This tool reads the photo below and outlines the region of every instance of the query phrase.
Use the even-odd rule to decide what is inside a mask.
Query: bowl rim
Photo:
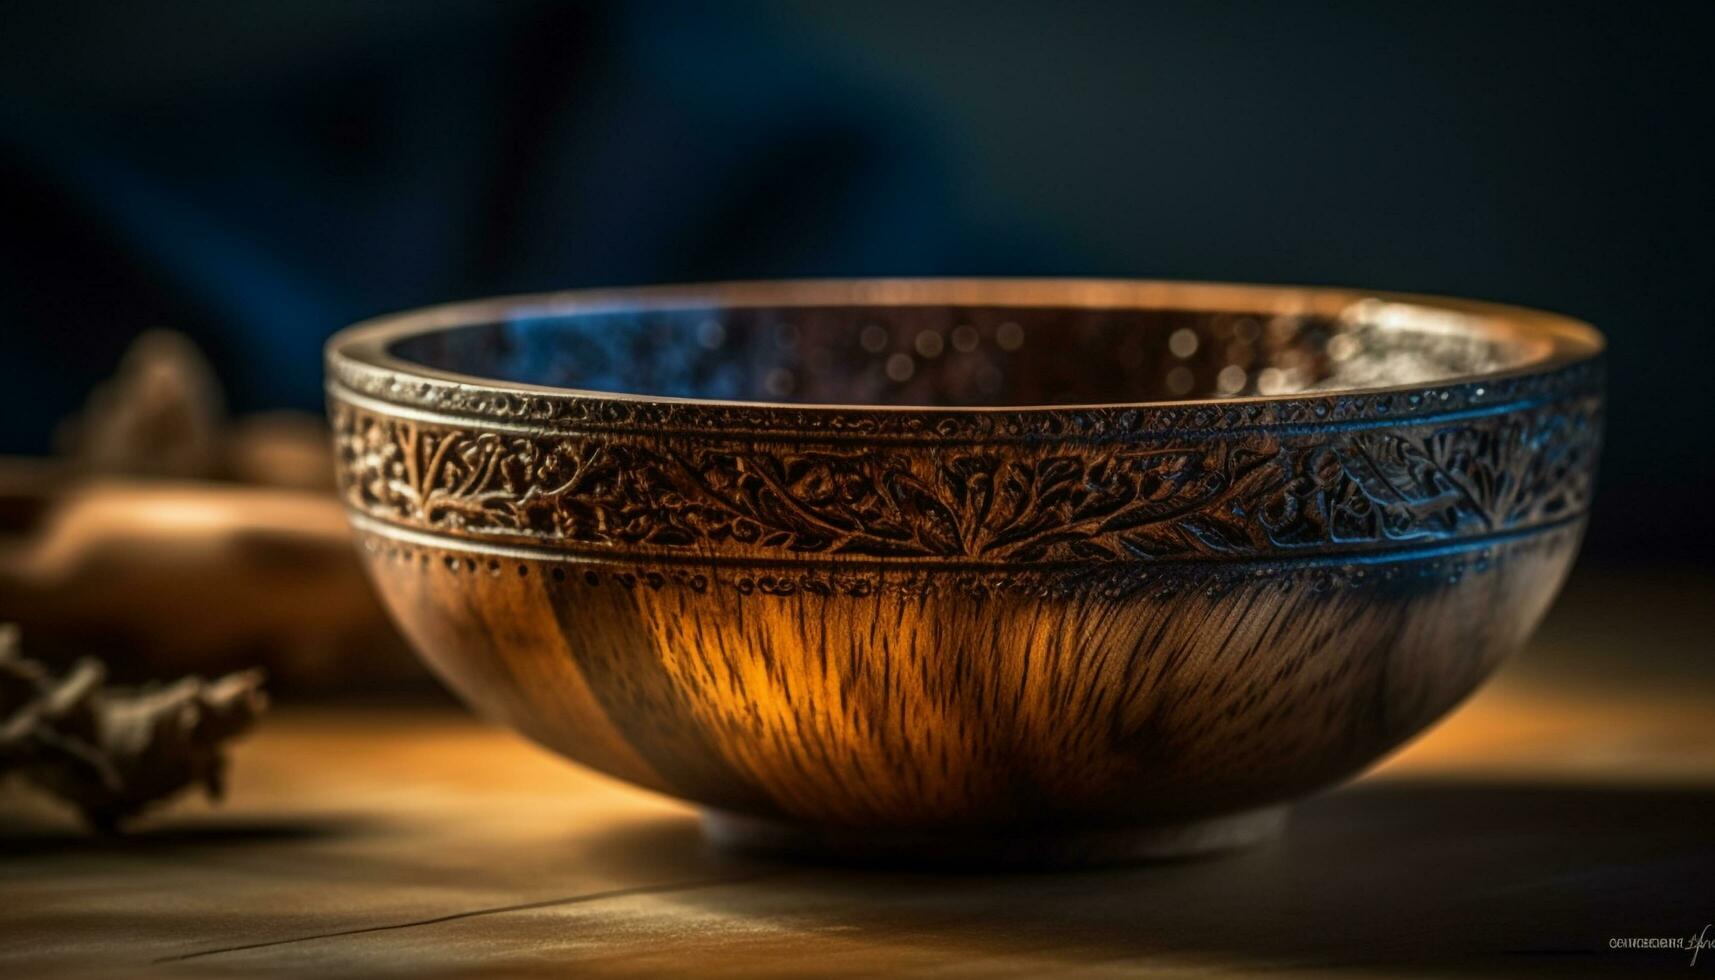
[[[563,398],[592,403],[654,404],[754,412],[920,414],[970,416],[1291,405],[1338,397],[1389,395],[1543,375],[1600,358],[1607,343],[1594,326],[1569,316],[1526,307],[1438,295],[1339,287],[1172,280],[1064,278],[852,278],[731,281],[587,289],[517,294],[439,304],[373,317],[337,331],[323,346],[330,394],[358,395],[382,387],[418,384],[502,396]],[[1258,395],[1045,404],[840,403],[686,397],[536,384],[438,368],[393,354],[392,345],[414,336],[514,319],[605,312],[839,306],[904,306],[956,305],[1054,309],[1163,309],[1267,315],[1285,313],[1336,316],[1357,309],[1415,315],[1452,314],[1446,325],[1528,345],[1531,351],[1523,360],[1491,371],[1456,373],[1420,382]]]

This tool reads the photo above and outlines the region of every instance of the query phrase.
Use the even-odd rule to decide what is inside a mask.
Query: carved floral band
[[[1583,362],[1553,372],[1400,394],[1343,394],[1259,402],[1031,412],[823,412],[471,392],[483,404],[465,404],[444,384],[434,394],[369,373],[357,392],[339,381],[329,388],[342,492],[353,510],[385,525],[472,541],[517,542],[592,555],[792,560],[896,559],[973,564],[1132,563],[1374,551],[1519,533],[1579,518],[1588,504],[1601,430],[1599,364]],[[1012,436],[1004,453],[983,443]],[[498,398],[516,398],[513,412],[495,406]]]

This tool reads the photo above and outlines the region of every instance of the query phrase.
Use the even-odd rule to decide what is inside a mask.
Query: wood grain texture
[[[851,828],[1039,833],[1171,823],[1261,806],[1300,794],[1360,768],[1449,709],[1525,638],[1557,588],[1576,546],[1576,528],[1486,548],[1483,571],[1464,553],[1371,566],[1363,580],[1329,583],[1319,570],[1192,582],[1165,596],[1153,589],[1107,597],[1077,589],[978,598],[959,591],[879,590],[870,596],[767,595],[723,588],[650,587],[627,568],[508,557],[491,568],[482,554],[404,546],[376,537],[369,553],[385,601],[433,667],[474,706],[572,758],[633,782],[725,810]]]
[[[1715,677],[1708,672],[1709,579],[1666,572],[1652,578],[1575,579],[1535,641],[1446,722],[1358,783],[1297,805],[1280,841],[1221,859],[1092,871],[1015,874],[945,874],[808,866],[737,858],[704,845],[692,809],[604,778],[451,711],[286,708],[235,750],[230,799],[218,809],[192,800],[154,817],[126,841],[87,837],[71,817],[13,793],[0,793],[0,977],[726,976],[731,977],[1329,976],[1695,975],[1686,953],[1609,950],[1610,937],[1693,934],[1712,918],[1709,882],[1715,879]]]
[[[1004,853],[1109,854],[1120,830],[1138,830],[1137,853],[1204,849],[1255,837],[1265,818],[1194,827],[1272,806],[1353,773],[1448,710],[1527,637],[1570,567],[1589,502],[1602,426],[1600,339],[1589,327],[1543,313],[1459,302],[1320,291],[1167,284],[929,283],[765,285],[555,297],[433,310],[355,329],[329,343],[329,392],[341,486],[386,605],[428,663],[473,705],[564,754],[615,776],[712,807],[726,839],[839,843],[944,858],[982,836]]]

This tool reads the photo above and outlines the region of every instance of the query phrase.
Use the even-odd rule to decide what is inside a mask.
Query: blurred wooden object
[[[93,391],[82,413],[61,426],[62,456],[54,459],[0,458],[0,621],[16,621],[25,631],[32,655],[62,667],[87,653],[102,657],[119,680],[135,681],[190,673],[215,674],[261,664],[277,689],[345,690],[430,684],[388,621],[360,567],[343,510],[332,493],[332,467],[325,423],[315,416],[285,412],[228,418],[217,381],[193,344],[178,334],[158,330],[139,337],[110,381]]]
[[[219,812],[188,804],[122,844],[83,838],[56,812],[15,803],[0,838],[0,975],[294,975],[719,976],[723,977],[1135,975],[1201,977],[1281,972],[1370,976],[1686,971],[1690,952],[1610,950],[1611,937],[1693,935],[1714,917],[1715,675],[1707,669],[1708,604],[1709,580],[1669,576],[1575,581],[1535,644],[1448,722],[1358,784],[1299,806],[1282,842],[1226,858],[1128,869],[1048,874],[914,874],[749,862],[708,850],[689,809],[573,768],[509,735],[454,714],[332,710],[284,715],[237,748],[232,800]]]
[[[126,352],[114,377],[93,390],[81,412],[61,425],[56,437],[67,466],[74,472],[187,480],[215,480],[333,492],[333,472],[326,426],[320,418],[302,413],[283,411],[229,418],[220,387],[205,359],[187,337],[158,329],[142,334]]]
[[[156,330],[141,335],[126,352],[114,377],[94,388],[81,414],[62,423],[57,437],[62,451],[82,469],[95,472],[178,477],[208,477],[220,466],[224,401],[213,373],[193,344],[180,334]]]
[[[315,492],[233,484],[89,476],[62,481],[52,467],[0,464],[0,511],[15,518],[0,525],[0,621],[18,621],[42,658],[59,661],[83,652],[102,654],[127,679],[193,672],[211,674],[259,663],[286,686],[329,686],[423,677],[385,617],[358,563],[342,509],[331,496]]]

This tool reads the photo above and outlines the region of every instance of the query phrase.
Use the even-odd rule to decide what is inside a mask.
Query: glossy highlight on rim
[[[481,414],[481,394],[497,405],[565,402],[663,405],[682,414],[702,409],[805,416],[852,414],[963,416],[1000,415],[1027,416],[1085,412],[1232,409],[1250,406],[1312,405],[1339,397],[1407,394],[1424,389],[1454,390],[1546,374],[1595,360],[1605,346],[1599,333],[1581,321],[1532,309],[1460,299],[1350,289],[1152,281],[1049,279],[902,279],[747,282],[569,291],[453,303],[372,319],[338,332],[326,345],[330,392],[464,415]],[[1280,312],[1336,317],[1361,306],[1438,323],[1441,327],[1517,344],[1526,356],[1497,370],[1455,375],[1430,384],[1405,384],[1269,395],[1018,405],[859,404],[680,397],[533,384],[441,369],[398,356],[392,348],[404,339],[477,324],[602,313],[842,306],[883,308],[916,304],[1274,314]],[[502,413],[547,418],[555,414],[552,409]]]

